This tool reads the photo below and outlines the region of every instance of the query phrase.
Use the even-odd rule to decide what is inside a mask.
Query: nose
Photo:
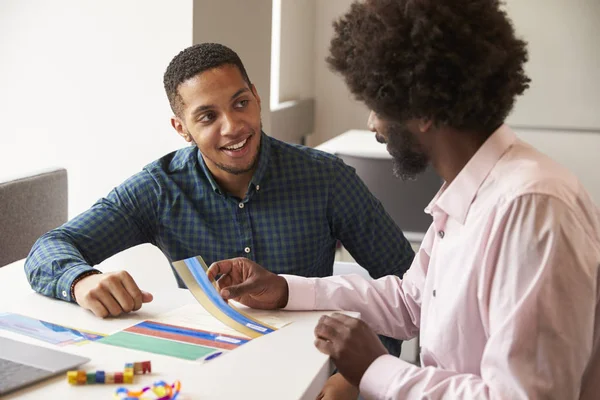
[[[221,135],[224,136],[236,135],[238,133],[242,130],[243,125],[240,119],[236,117],[233,113],[223,113],[223,120],[221,126]]]
[[[370,111],[370,112],[367,123],[368,129],[373,132],[375,132],[376,131],[375,126],[375,122],[376,116],[374,112],[375,111]]]

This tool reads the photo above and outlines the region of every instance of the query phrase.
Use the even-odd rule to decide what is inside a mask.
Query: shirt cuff
[[[59,299],[71,302],[75,301],[71,295],[71,287],[74,280],[79,276],[84,273],[95,269],[86,264],[81,264],[70,268],[64,272],[58,280],[56,287],[55,297]]]
[[[279,275],[286,279],[288,286],[288,301],[285,310],[314,310],[316,305],[315,284],[315,279],[302,277],[291,275]]]
[[[382,355],[375,360],[368,368],[365,372],[360,382],[359,387],[360,393],[363,397],[371,399],[382,399],[387,398],[388,392],[393,379],[406,370],[415,366],[391,355]]]

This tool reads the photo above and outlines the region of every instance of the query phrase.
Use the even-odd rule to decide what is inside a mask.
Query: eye
[[[202,114],[198,120],[200,122],[205,123],[212,122],[215,118],[215,113],[211,112],[207,112],[209,113]]]
[[[244,108],[249,104],[249,100],[247,99],[246,99],[238,101],[235,105],[235,108]]]

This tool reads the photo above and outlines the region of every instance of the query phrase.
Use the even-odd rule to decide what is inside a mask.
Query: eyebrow
[[[204,111],[209,110],[215,107],[214,105],[200,105],[202,106],[198,106],[192,113],[192,117],[193,115],[194,117],[198,114]],[[231,100],[235,99],[237,97],[243,93],[251,91],[247,88],[242,88],[236,92],[231,96]]]

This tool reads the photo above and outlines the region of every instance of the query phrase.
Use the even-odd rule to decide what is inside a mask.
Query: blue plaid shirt
[[[351,168],[336,157],[314,149],[285,143],[262,133],[258,166],[243,200],[224,194],[213,178],[196,147],[188,147],[171,153],[152,163],[117,187],[88,210],[62,226],[43,235],[34,245],[25,264],[25,271],[33,289],[45,295],[73,302],[70,289],[74,279],[109,257],[131,247],[144,243],[151,243],[159,247],[171,262],[200,254],[209,266],[213,261],[242,256],[253,260],[273,272],[321,278],[332,274],[336,243],[339,239],[353,257],[376,278],[391,274],[401,276],[411,264],[414,253],[401,231]]]

